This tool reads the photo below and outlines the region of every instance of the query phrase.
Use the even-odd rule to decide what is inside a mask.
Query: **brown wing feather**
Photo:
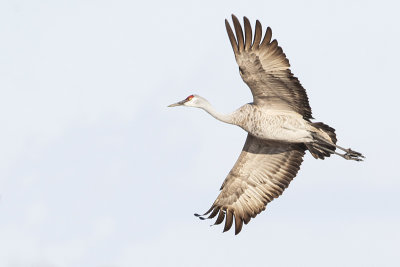
[[[254,39],[252,47],[252,49],[258,49],[262,36],[262,28],[261,24],[258,20],[256,21],[255,32]]]
[[[224,181],[219,195],[208,212],[212,212],[209,218],[213,217],[219,212],[216,224],[222,223],[226,214],[226,219],[224,231],[231,229],[234,215],[235,221],[235,235],[241,231],[243,222],[246,224],[258,214],[264,210],[267,204],[283,193],[300,168],[306,148],[302,145],[272,142],[259,139],[248,134],[248,136],[243,149],[236,163]]]
[[[244,40],[242,28],[239,21],[236,16],[232,15],[232,18],[235,30],[238,43],[239,51],[239,53],[243,51],[244,51]]]
[[[225,24],[228,35],[234,52],[236,54],[238,53],[238,49],[237,42],[231,27],[230,26],[229,22],[225,19]]]
[[[245,36],[245,50],[249,50],[251,46],[252,42],[252,31],[251,26],[249,21],[245,16],[244,18]]]
[[[307,95],[299,80],[294,76],[290,70],[290,64],[283,51],[276,40],[271,41],[272,33],[271,28],[267,28],[263,41],[259,44],[262,33],[261,25],[258,21],[256,22],[254,42],[250,45],[252,33],[251,25],[246,17],[244,18],[245,40],[244,40],[242,27],[236,17],[232,14],[232,18],[237,38],[235,38],[234,34],[227,21],[226,24],[228,35],[234,51],[236,60],[239,66],[241,76],[244,81],[250,88],[254,99],[254,103],[258,105],[267,105],[271,108],[294,111],[302,115],[304,119],[308,120],[312,119],[312,114]]]

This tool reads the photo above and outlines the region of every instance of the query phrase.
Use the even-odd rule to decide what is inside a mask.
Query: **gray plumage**
[[[240,232],[244,223],[246,224],[264,209],[268,203],[282,194],[299,170],[306,150],[309,150],[314,158],[323,159],[334,153],[346,159],[360,161],[364,158],[361,153],[338,146],[334,129],[320,122],[315,123],[311,122],[312,116],[311,110],[306,93],[299,81],[291,72],[289,62],[276,40],[271,41],[272,30],[268,27],[262,41],[262,29],[261,24],[257,19],[255,27],[254,40],[249,20],[244,16],[244,34],[238,19],[232,14],[235,35],[227,20],[225,20],[226,29],[238,64],[241,77],[249,87],[253,95],[253,103],[247,104],[230,114],[221,114],[216,111],[207,100],[197,95],[192,95],[181,101],[169,106],[189,106],[203,109],[218,120],[241,127],[248,133],[244,147],[237,161],[221,186],[221,191],[209,210],[201,216],[195,215],[204,220],[206,215],[210,214],[207,218],[217,217],[215,224],[220,224],[225,220],[224,232],[229,230],[235,220],[235,235]],[[335,151],[337,148],[344,151],[344,155]]]

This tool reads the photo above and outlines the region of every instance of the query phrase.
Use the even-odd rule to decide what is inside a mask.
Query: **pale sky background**
[[[398,1],[81,1],[13,1],[1,0],[0,8],[0,266],[64,267],[193,266],[399,266],[400,222],[400,176],[398,172],[399,136],[399,98],[400,22]],[[239,155],[246,136],[242,129],[216,121],[202,110],[180,108],[170,109],[165,106],[194,93],[204,96],[221,111],[229,112],[252,100],[250,92],[241,80],[225,30],[224,21],[233,13],[240,17],[246,15],[253,25],[258,18],[265,27],[270,26],[292,65],[292,70],[306,88],[316,121],[322,121],[336,128],[340,144],[363,152],[367,157],[365,162],[359,163],[336,157],[323,161],[314,160],[308,153],[298,175],[281,197],[273,202],[236,237],[233,231],[222,234],[223,226],[208,227],[214,221],[199,221],[192,213],[206,211],[217,196],[219,187]]]

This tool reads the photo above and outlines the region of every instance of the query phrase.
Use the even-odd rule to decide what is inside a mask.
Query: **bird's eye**
[[[190,101],[194,96],[195,95],[191,95],[187,97],[186,100],[186,101]]]

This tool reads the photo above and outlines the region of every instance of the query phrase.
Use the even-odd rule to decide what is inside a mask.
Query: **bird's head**
[[[173,104],[172,104],[167,107],[183,106],[196,107],[201,108],[205,107],[203,106],[208,103],[205,99],[198,95],[191,95],[189,96],[183,100]]]

